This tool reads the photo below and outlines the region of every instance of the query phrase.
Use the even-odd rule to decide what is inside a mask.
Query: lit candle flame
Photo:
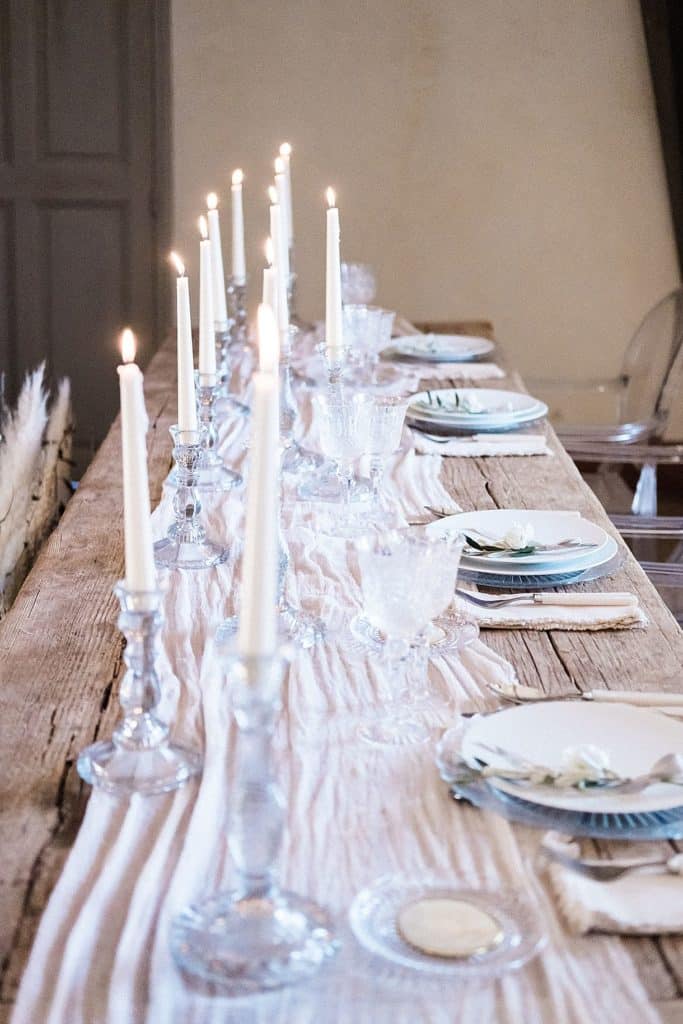
[[[184,276],[186,269],[184,263],[181,258],[177,253],[173,251],[169,255],[169,259],[175,268],[177,272],[178,276]]]
[[[232,185],[237,186],[242,185],[244,179],[244,175],[242,169],[237,169],[232,172]]]
[[[272,266],[274,257],[273,249],[273,245],[272,238],[268,237],[265,243],[265,253],[266,259],[269,265]]]
[[[198,218],[198,224],[201,237],[205,241],[208,237],[208,231],[207,220],[203,215]]]
[[[276,174],[285,174],[285,164],[284,160],[281,156],[277,156],[274,161],[274,168]]]
[[[216,192],[210,192],[206,198],[207,208],[210,210],[215,210],[218,205],[218,198]]]
[[[269,186],[268,190],[268,194],[270,201],[272,205],[277,205],[278,201],[277,191],[274,186]]]
[[[329,207],[332,208],[336,206],[336,195],[334,190],[332,187],[328,187],[326,191],[326,196]]]
[[[292,150],[291,144],[285,142],[280,145],[279,152],[282,157],[290,157]]]
[[[260,304],[258,308],[257,320],[258,324],[259,358],[259,369],[263,372],[275,374],[278,366],[279,358],[279,341],[276,321],[272,308],[268,305]]]
[[[120,339],[120,346],[123,362],[127,364],[134,362],[136,353],[136,340],[133,331],[127,327],[122,331]]]

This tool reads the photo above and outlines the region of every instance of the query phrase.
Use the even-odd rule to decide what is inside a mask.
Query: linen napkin
[[[595,631],[609,629],[644,628],[647,624],[647,617],[638,604],[610,605],[599,605],[600,594],[596,593],[596,605],[535,605],[515,604],[499,608],[484,608],[460,598],[455,599],[458,609],[483,628],[546,630],[555,629],[570,631]]]
[[[463,456],[470,457],[552,455],[552,451],[549,447],[544,433],[504,433],[474,434],[470,436],[452,438],[445,443],[432,440],[414,429],[415,449],[422,454],[432,454],[447,457],[456,457]]]
[[[595,881],[553,861],[547,861],[547,872],[552,892],[571,931],[582,934],[592,930],[619,933],[640,934],[683,933],[683,876],[668,873],[661,867],[630,873],[611,881]],[[619,845],[619,857],[648,858],[666,857],[674,852],[665,843],[651,844],[639,842]],[[573,857],[580,856],[580,845],[569,837],[551,833],[544,839],[563,853]]]
[[[385,356],[383,361],[399,367],[406,373],[406,377],[415,382],[415,387],[422,380],[428,379],[437,380],[451,380],[474,381],[501,379],[506,377],[505,371],[495,363],[486,361],[478,362],[423,362],[416,360],[408,360],[397,358],[392,359]]]

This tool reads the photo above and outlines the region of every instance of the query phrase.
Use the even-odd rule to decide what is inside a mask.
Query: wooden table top
[[[122,672],[122,638],[116,626],[118,607],[111,585],[123,574],[122,494],[120,484],[120,423],[116,421],[0,628],[0,826],[3,844],[0,884],[1,955],[0,1020],[7,1020],[41,915],[82,820],[89,790],[76,773],[75,762],[80,750],[99,736],[109,736],[119,713],[115,690]],[[578,685],[620,688],[676,688],[672,678],[683,665],[683,634],[634,559],[628,555],[623,569],[605,587],[637,592],[650,621],[647,631],[584,632],[497,630],[485,632],[485,642],[515,665],[524,681],[553,693]],[[464,508],[523,507],[575,508],[613,532],[605,513],[560,445],[553,439],[556,458],[444,459],[442,479]],[[176,420],[175,349],[170,341],[159,349],[144,378],[149,418],[149,472],[153,506],[157,504],[170,463],[169,426]],[[683,1021],[683,936],[619,939],[631,953],[647,991],[667,1022]],[[485,322],[450,324],[451,329],[464,333],[491,333]],[[506,384],[519,386],[522,382],[512,373]]]

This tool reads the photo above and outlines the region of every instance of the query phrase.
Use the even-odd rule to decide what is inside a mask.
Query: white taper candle
[[[176,284],[177,328],[177,365],[178,387],[178,424],[180,431],[197,431],[197,417],[195,388],[193,342],[192,337],[189,283],[184,264],[180,257],[175,253],[171,253],[170,258],[178,273]]]
[[[287,287],[288,283],[288,260],[285,255],[287,249],[284,237],[280,205],[277,201],[277,194],[275,188],[271,187],[269,193],[271,202],[270,215],[270,227],[273,246],[273,265],[276,273],[277,287],[277,321],[281,339],[287,333],[289,326],[289,317]]]
[[[214,192],[207,194],[207,211],[211,258],[211,271],[213,302],[213,310],[215,321],[215,330],[223,331],[227,330],[228,324],[225,279],[219,213],[218,208],[218,197]]]
[[[275,317],[277,317],[277,296],[276,275],[273,265],[273,250],[272,239],[268,238],[266,242],[265,250],[267,265],[263,270],[263,280],[262,303],[271,308]]]
[[[328,205],[326,227],[326,321],[325,338],[326,346],[331,357],[339,357],[343,348],[342,297],[341,285],[340,232],[339,211],[336,205],[336,198],[333,188],[328,188],[326,193]]]
[[[128,589],[136,592],[156,590],[157,586],[153,549],[147,464],[146,435],[148,423],[144,401],[142,372],[135,363],[135,337],[128,327],[121,335],[121,345],[123,364],[118,367],[120,394],[123,480],[125,560],[125,582]]]
[[[250,458],[247,492],[246,528],[242,574],[242,586],[238,640],[239,653],[245,656],[272,656],[276,650],[278,621],[277,598],[279,563],[278,529],[279,509],[279,481],[278,334],[275,319],[270,308],[262,304],[258,311],[260,370],[253,375]]]
[[[199,374],[211,376],[216,374],[216,357],[215,324],[213,306],[212,262],[211,242],[208,237],[206,220],[203,216],[199,218],[200,240],[200,299],[199,322]]]
[[[243,184],[244,176],[241,169],[236,169],[232,174],[231,192],[232,196],[232,277],[237,284],[243,285],[246,281],[246,270],[244,230],[243,195]]]
[[[292,195],[291,172],[291,156],[292,148],[290,144],[286,142],[281,144],[279,152],[284,162],[285,170],[288,237],[289,248],[292,248],[294,240],[293,223],[293,208]]]

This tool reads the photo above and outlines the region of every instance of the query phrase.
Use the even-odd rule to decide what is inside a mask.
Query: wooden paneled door
[[[169,159],[168,67],[169,63],[168,0],[0,0],[0,371],[4,371],[8,395],[15,394],[25,371],[46,358],[51,380],[66,374],[72,380],[78,460],[81,466],[103,438],[118,406],[116,333],[129,322],[140,336],[140,360],[144,365],[167,323],[164,283],[169,276],[160,258],[167,246]]]

